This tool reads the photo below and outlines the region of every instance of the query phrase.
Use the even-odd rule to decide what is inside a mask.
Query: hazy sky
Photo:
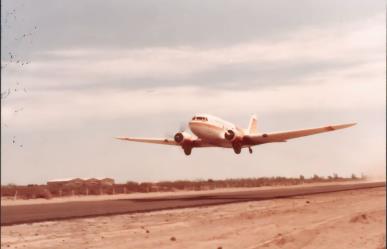
[[[347,176],[352,173],[371,173],[385,169],[386,118],[385,113],[386,94],[385,73],[386,54],[385,1],[336,1],[331,0],[307,1],[190,1],[169,0],[165,1],[114,1],[2,0],[2,68],[1,177],[2,183],[43,183],[50,179],[72,177],[114,177],[120,183],[128,180],[143,181],[274,176],[325,175],[336,173]],[[270,144],[255,147],[252,156],[245,149],[239,156],[229,149],[195,149],[188,158],[179,147],[133,143],[114,140],[114,136],[134,136],[157,137],[171,136],[196,113],[203,112],[219,116],[245,128],[251,114],[257,113],[259,130],[267,132],[305,128],[337,123],[358,122],[357,126],[345,130],[292,140],[286,143]]]

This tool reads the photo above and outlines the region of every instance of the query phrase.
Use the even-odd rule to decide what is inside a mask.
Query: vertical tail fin
[[[249,134],[256,134],[258,133],[257,128],[257,119],[256,115],[252,115],[249,122],[248,128],[247,130]]]

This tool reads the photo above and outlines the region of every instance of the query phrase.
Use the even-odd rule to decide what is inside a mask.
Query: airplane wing
[[[139,142],[148,143],[158,144],[171,145],[175,145],[179,146],[180,144],[175,141],[173,140],[175,139],[165,138],[143,138],[123,137],[116,137],[116,139],[127,141]],[[195,139],[193,140],[192,141],[192,147],[213,147],[213,145],[204,142],[200,139]]]
[[[147,143],[159,144],[172,145],[180,145],[172,139],[164,138],[141,138],[123,137],[116,137],[116,139],[128,141],[140,142]]]
[[[285,142],[290,139],[317,134],[347,128],[352,126],[357,123],[352,123],[350,124],[333,125],[322,127],[309,129],[299,130],[280,132],[268,133],[249,135],[245,135],[243,138],[243,142],[247,145],[256,145],[265,143],[278,142]]]

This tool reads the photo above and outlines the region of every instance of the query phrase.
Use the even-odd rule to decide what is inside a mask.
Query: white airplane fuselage
[[[201,115],[197,115],[192,118],[188,125],[192,133],[202,140],[202,141],[216,146],[228,148],[232,148],[232,142],[228,140],[225,140],[225,133],[230,130],[234,131],[235,133],[244,134],[244,131],[233,124],[217,117],[209,115],[203,114]],[[199,117],[201,119],[195,119]]]

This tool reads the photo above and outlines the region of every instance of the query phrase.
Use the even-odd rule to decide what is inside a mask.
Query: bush
[[[35,198],[39,198],[50,199],[52,198],[52,196],[51,192],[47,189],[42,189],[38,190],[38,191],[35,196]]]

